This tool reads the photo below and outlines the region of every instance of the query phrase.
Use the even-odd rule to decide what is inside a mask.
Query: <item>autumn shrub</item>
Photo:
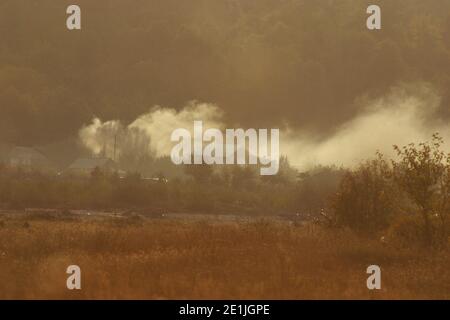
[[[433,134],[431,142],[423,142],[418,145],[412,144],[402,147],[394,146],[399,158],[398,161],[393,160],[393,176],[395,181],[402,190],[411,200],[416,206],[417,212],[421,217],[422,240],[428,245],[439,245],[447,236],[447,223],[449,212],[449,190],[450,180],[449,176],[450,168],[450,154],[447,154],[442,150],[444,141],[438,134]]]
[[[396,198],[395,197],[396,193],[390,177],[390,169],[388,163],[380,153],[377,158],[363,163],[355,170],[350,171],[345,174],[341,182],[339,189],[334,198],[332,205],[337,225],[347,226],[357,231],[368,233],[374,233],[387,227],[394,212]]]
[[[422,232],[422,221],[418,215],[404,215],[406,216],[397,217],[392,223],[388,229],[386,233],[386,238],[391,244],[407,247],[407,246],[421,244]]]
[[[422,246],[425,244],[423,236],[423,230],[424,226],[422,217],[418,214],[413,214],[411,215],[405,215],[397,216],[386,231],[386,240],[391,244],[395,246],[406,247],[414,246],[412,247]],[[449,236],[450,234],[448,229],[443,230],[439,219],[437,216],[433,216],[430,220],[431,233],[433,234],[434,242],[434,246],[438,248],[445,248],[448,244]]]
[[[439,247],[448,242],[449,233],[450,191],[450,156],[443,151],[443,139],[437,134],[433,134],[431,142],[424,142],[417,145],[413,143],[403,147],[393,146],[399,158],[387,162],[380,153],[376,159],[362,163],[357,169],[351,170],[342,179],[340,187],[334,198],[332,205],[337,225],[347,226],[354,230],[371,234],[387,229],[390,235],[402,243],[421,243],[426,245]]]

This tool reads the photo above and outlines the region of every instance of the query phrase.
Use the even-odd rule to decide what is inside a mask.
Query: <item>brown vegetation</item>
[[[332,205],[337,224],[348,226],[355,230],[369,234],[380,232],[390,226],[390,231],[397,236],[404,236],[410,241],[432,246],[447,245],[450,234],[449,220],[450,216],[450,174],[450,154],[446,154],[443,150],[443,140],[438,134],[434,134],[431,141],[421,143],[417,146],[413,143],[403,147],[394,146],[400,158],[391,161],[392,166],[378,153],[378,158],[361,164],[359,168],[348,172],[344,177]],[[397,232],[396,227],[402,229]],[[407,235],[405,230],[409,230]]]
[[[220,168],[213,168],[209,166],[188,166],[184,177],[170,179],[166,181],[162,175],[159,181],[151,179],[143,179],[139,173],[129,173],[124,179],[115,174],[106,173],[95,169],[90,177],[63,175],[59,176],[45,174],[38,171],[26,171],[0,165],[0,207],[7,209],[42,208],[75,209],[138,209],[144,213],[156,213],[173,212],[250,214],[261,215],[287,213],[293,214],[298,212],[317,213],[325,206],[327,198],[335,192],[344,170],[333,168],[317,168],[310,171],[308,175],[297,178],[297,172],[290,167],[285,159],[277,176],[269,177],[260,176],[256,167],[246,166],[224,166]]]
[[[311,225],[297,226],[272,220],[264,220],[247,223],[170,221],[138,218],[72,218],[53,220],[32,216],[10,215],[4,218],[0,232],[0,299],[20,298],[31,299],[44,298],[81,299],[85,298],[162,299],[297,299],[340,298],[347,299],[450,298],[449,251],[432,251],[418,248],[402,248],[357,236],[347,230],[332,231]],[[80,265],[82,272],[82,291],[70,291],[66,289],[66,267],[72,264]],[[366,286],[366,267],[376,263],[382,267],[382,290],[369,291]]]
[[[95,169],[91,177],[54,177],[36,172],[25,172],[4,167],[0,172],[0,199],[5,207],[19,207],[18,213],[0,215],[0,298],[58,298],[245,299],[356,298],[450,298],[449,247],[449,156],[441,150],[443,141],[438,135],[434,135],[432,141],[397,149],[399,158],[389,162],[381,155],[352,170],[321,168],[297,175],[284,158],[278,177],[260,177],[252,167],[226,167],[218,171],[211,167],[200,167],[188,171],[185,179],[149,181],[132,174],[124,179]],[[83,290],[74,292],[65,289],[66,266],[76,264],[82,268]],[[375,292],[366,288],[366,269],[371,263],[382,267],[382,290]],[[209,213],[215,222],[168,218],[164,213],[176,211],[190,213]],[[121,208],[122,215],[74,215],[74,208],[106,209]],[[233,213],[240,214],[240,221],[220,220],[218,213]],[[25,215],[20,208],[41,205],[52,209],[27,210]]]

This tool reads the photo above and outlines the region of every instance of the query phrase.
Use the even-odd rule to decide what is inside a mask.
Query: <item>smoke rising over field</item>
[[[370,114],[375,117],[376,112],[366,111],[369,103],[354,104],[355,99],[366,95],[371,102],[385,95],[391,87],[403,83],[428,82],[439,92],[443,102],[433,110],[436,119],[449,120],[450,82],[448,68],[450,57],[450,2],[446,0],[423,1],[417,0],[388,1],[381,0],[376,3],[383,9],[383,29],[372,33],[366,29],[367,1],[346,0],[338,1],[317,0],[268,1],[198,0],[137,1],[134,7],[121,0],[78,1],[83,13],[83,32],[68,32],[65,26],[66,3],[52,0],[18,0],[4,2],[0,11],[0,23],[3,29],[0,59],[0,141],[15,145],[45,145],[76,137],[80,128],[96,117],[103,121],[118,120],[126,127],[136,120],[135,128],[150,127],[151,147],[163,154],[168,146],[158,137],[165,136],[165,129],[150,123],[160,116],[166,124],[179,120],[187,102],[194,99],[217,105],[223,112],[228,126],[254,128],[285,127],[295,134],[294,145],[300,144],[303,148],[284,147],[302,163],[310,157],[325,161],[334,154],[329,145],[336,141],[349,141],[352,130],[358,130]],[[88,141],[89,148],[98,153],[104,146],[105,141]],[[404,122],[422,127],[414,115],[408,120],[405,115]],[[149,107],[161,105],[161,114],[149,112]],[[427,105],[410,110],[433,108]],[[344,162],[359,154],[351,153]],[[112,148],[113,142],[106,142],[108,148]]]
[[[280,139],[282,155],[287,155],[292,164],[303,169],[318,165],[340,165],[352,167],[364,159],[372,156],[376,150],[389,156],[393,155],[393,144],[405,145],[411,142],[426,141],[434,133],[439,131],[448,143],[450,139],[450,125],[436,116],[442,101],[438,94],[429,84],[414,84],[394,87],[380,97],[371,100],[359,99],[360,111],[354,118],[336,128],[332,134],[320,139],[318,132],[307,132],[287,126],[282,130]],[[129,153],[145,153],[159,157],[169,155],[173,144],[170,140],[171,132],[178,128],[185,128],[192,131],[194,120],[202,120],[206,127],[223,128],[234,128],[234,124],[225,122],[225,112],[215,104],[192,102],[179,111],[172,108],[155,107],[126,126],[118,120],[102,121],[95,117],[90,124],[83,127],[78,134],[82,142],[94,155],[100,155],[106,148],[106,155],[111,155],[115,137],[118,136],[117,149],[118,154]]]
[[[192,102],[179,111],[172,108],[166,108],[157,106],[152,108],[148,113],[143,114],[126,126],[122,124],[120,120],[112,120],[103,122],[98,118],[94,118],[91,123],[80,129],[79,134],[80,139],[84,146],[88,148],[94,155],[98,155],[105,151],[105,155],[110,155],[115,140],[118,154],[131,153],[139,153],[146,152],[157,157],[168,156],[173,145],[170,139],[172,131],[178,128],[184,128],[192,130],[194,120],[203,120],[205,127],[224,128],[223,111],[217,106],[213,104]]]
[[[394,156],[393,145],[406,145],[412,142],[416,143],[429,140],[432,134],[438,132],[443,136],[448,149],[450,140],[450,124],[436,116],[442,100],[432,87],[422,84],[416,84],[411,86],[394,87],[386,94],[370,101],[360,101],[361,111],[349,121],[339,126],[333,134],[321,140],[315,139],[306,133],[299,131],[287,130],[282,141],[282,151],[289,156],[293,163],[303,168],[317,164],[326,165],[340,165],[351,167],[372,156],[376,150],[388,156]]]
[[[99,299],[285,299],[308,298],[450,299],[450,18],[450,0],[442,0],[258,0],[76,0],[81,12],[81,30],[68,30],[68,1],[44,0],[2,0],[0,10],[0,298]],[[368,7],[375,4],[381,8],[381,29],[367,28]],[[82,267],[82,291],[69,290],[71,264]],[[369,265],[382,268],[382,290],[369,291],[370,269]]]

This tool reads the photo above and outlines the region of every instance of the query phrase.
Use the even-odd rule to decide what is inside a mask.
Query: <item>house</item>
[[[5,158],[5,163],[12,167],[18,167],[32,169],[50,169],[52,166],[50,160],[38,150],[34,148],[30,147],[13,147]]]
[[[112,172],[118,170],[118,166],[114,161],[109,158],[104,158],[98,157],[100,158],[81,158],[77,159],[68,167],[67,172],[76,174],[85,175],[90,175],[93,170],[97,168],[103,171]]]
[[[9,157],[8,157],[10,152],[12,148],[12,146],[5,144],[1,142],[0,143],[0,164],[7,164],[8,162]]]

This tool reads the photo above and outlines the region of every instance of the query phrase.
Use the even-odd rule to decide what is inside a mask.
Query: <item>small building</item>
[[[9,157],[9,153],[10,153],[12,147],[6,144],[4,144],[0,142],[0,164],[4,164],[4,165],[8,164]]]
[[[19,167],[29,169],[50,169],[52,166],[50,160],[38,150],[34,148],[30,147],[13,147],[7,156],[5,161],[9,166],[14,167]]]
[[[97,168],[101,170],[107,172],[111,172],[119,170],[116,162],[109,158],[80,158],[76,160],[68,167],[67,172],[76,174],[85,175],[90,175],[93,171],[93,170]]]

